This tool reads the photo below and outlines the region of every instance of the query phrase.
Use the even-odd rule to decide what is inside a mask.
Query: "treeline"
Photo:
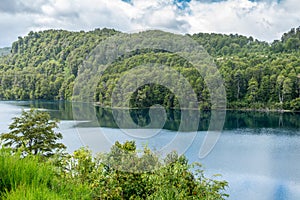
[[[241,108],[270,109],[287,109],[300,110],[300,50],[300,28],[290,30],[282,36],[281,40],[277,40],[270,44],[252,38],[239,35],[232,35],[199,33],[190,36],[202,45],[213,58],[219,69],[225,82],[227,101],[227,107],[237,109]],[[12,46],[12,54],[1,58],[0,63],[0,99],[49,99],[72,100],[74,81],[78,75],[78,69],[99,42],[119,32],[109,29],[98,29],[88,32],[73,32],[58,30],[51,30],[40,32],[30,32],[26,37],[18,39]],[[210,109],[211,107],[209,91],[204,80],[189,62],[169,52],[153,50],[140,50],[135,52],[130,56],[121,58],[109,66],[98,81],[97,88],[93,100],[104,106],[110,105],[112,93],[117,82],[125,73],[134,67],[151,62],[157,65],[163,64],[172,67],[187,79],[196,93],[201,109]],[[136,91],[131,97],[130,103],[132,107],[148,107],[154,104],[160,104],[166,107],[179,108],[179,102],[175,95],[167,88],[157,84],[147,84]],[[172,80],[176,82],[176,78],[168,77],[166,72],[166,80]],[[134,80],[128,82],[129,85],[134,83]]]
[[[234,35],[228,35],[214,34],[213,40],[208,40],[202,41],[202,38],[207,38],[209,34],[197,34],[193,36],[198,41],[208,48],[215,57],[216,62],[224,78],[227,94],[228,108],[234,108],[247,107],[259,109],[261,108],[282,109],[287,109],[300,110],[300,61],[299,56],[300,54],[298,42],[300,38],[300,30],[298,27],[283,35],[281,41],[277,40],[270,44],[242,36]]]
[[[18,41],[14,42],[11,49],[12,54],[8,56],[1,58],[0,65],[0,98],[5,100],[10,99],[18,100],[39,99],[51,100],[52,99],[70,100],[72,95],[74,81],[77,76],[78,67],[82,64],[83,60],[87,57],[92,49],[102,40],[116,33],[116,30],[106,29],[97,29],[90,32],[72,32],[61,30],[50,30],[39,32],[30,32],[25,38],[19,37]]]

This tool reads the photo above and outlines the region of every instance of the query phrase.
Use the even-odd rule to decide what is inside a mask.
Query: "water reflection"
[[[83,120],[94,119],[90,121],[81,123],[76,126],[83,127],[97,127],[100,125],[101,127],[118,128],[118,127],[114,119],[113,112],[121,113],[119,109],[113,110],[109,108],[104,108],[86,103],[72,103],[64,101],[32,101],[30,102],[15,102],[17,105],[51,110],[51,116],[63,120],[74,120],[74,118]],[[226,111],[226,117],[224,126],[224,130],[246,129],[257,129],[257,130],[269,128],[280,129],[291,129],[300,130],[300,113],[263,112],[243,111]],[[185,110],[183,111],[171,109],[166,109],[166,121],[163,128],[168,130],[177,131],[179,130],[182,115],[185,115],[184,120],[192,121],[196,111],[190,110]],[[136,124],[142,127],[147,127],[151,122],[149,114],[149,109],[133,109],[129,111],[132,119]],[[209,111],[200,111],[200,119],[198,129],[200,131],[204,131],[208,130],[212,113]],[[156,121],[157,126],[151,126],[151,128],[161,128],[160,119],[154,121]],[[260,134],[262,131],[256,131],[255,134]],[[80,113],[80,115],[75,116],[74,113]],[[287,132],[290,134],[294,132]]]

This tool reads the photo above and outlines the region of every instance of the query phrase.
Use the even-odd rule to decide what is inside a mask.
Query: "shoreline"
[[[90,103],[94,105],[95,106],[106,109],[128,109],[133,110],[144,109],[148,109],[152,107],[145,107],[141,108],[133,107],[135,108],[123,107],[113,107],[101,105],[99,102],[82,102],[78,101],[62,100],[46,100],[42,99],[30,100],[1,100],[0,98],[0,102],[33,102],[37,101],[46,102],[59,102],[78,103]],[[226,108],[225,111],[241,111],[258,112],[262,112],[266,113],[270,112],[281,113],[300,113],[300,111],[296,111],[285,109],[276,109],[262,108],[258,109],[254,108],[241,108],[237,109],[233,108]],[[224,109],[208,109],[202,110],[195,108],[168,108],[166,109],[177,110],[189,110],[193,111],[197,110],[202,111],[211,111],[213,110],[224,111]]]
[[[225,111],[246,111],[259,112],[263,112],[267,113],[269,112],[286,113],[300,113],[300,111],[296,111],[284,109],[272,109],[266,108],[262,109],[248,108],[242,108],[238,109],[230,108],[226,108]],[[107,109],[128,109],[133,110],[144,109],[148,109],[152,107],[135,108],[121,107],[116,107],[104,106],[97,102],[92,102],[95,106]],[[179,108],[181,109],[175,108],[169,108],[167,109],[176,110],[198,110],[196,109],[198,108]],[[208,109],[202,110],[198,109],[199,111],[211,111],[213,110],[224,111],[224,109]],[[70,102],[72,102],[71,100]]]

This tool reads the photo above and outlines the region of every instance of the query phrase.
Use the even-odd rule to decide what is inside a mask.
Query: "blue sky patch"
[[[184,10],[189,7],[189,2],[192,0],[175,0],[173,1],[174,5],[176,5],[178,9],[183,10]]]
[[[122,1],[127,3],[132,4],[132,1],[130,0],[122,0]]]

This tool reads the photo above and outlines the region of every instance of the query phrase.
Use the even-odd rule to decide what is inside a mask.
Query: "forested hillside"
[[[298,28],[285,33],[281,39],[270,44],[256,40],[251,37],[236,35],[210,34],[202,33],[189,35],[205,48],[215,61],[225,81],[228,108],[254,108],[287,109],[300,110],[300,29]],[[99,42],[118,32],[110,29],[97,29],[89,32],[72,32],[60,30],[51,30],[39,32],[31,32],[26,36],[13,43],[11,50],[11,54],[0,58],[0,99],[7,100],[52,99],[63,100],[71,100],[72,96],[74,81],[78,74],[78,68],[88,56],[89,54]],[[161,51],[145,50],[137,52],[130,57],[121,58],[106,70],[99,81],[94,100],[104,106],[109,105],[112,91],[117,80],[128,70],[134,66],[142,64],[154,59],[158,63],[163,63],[172,67],[186,77],[195,91],[201,108],[210,109],[209,94],[203,79],[189,63],[181,58],[171,53]],[[131,103],[133,107],[148,107],[154,104],[161,104],[167,107],[178,107],[178,100],[167,88],[153,84],[140,87],[132,97]]]
[[[214,56],[216,62],[224,78],[227,92],[228,107],[233,108],[247,107],[254,108],[292,109],[296,110],[300,110],[300,56],[300,28],[293,29],[289,32],[284,34],[280,40],[275,41],[271,44],[264,42],[260,42],[250,37],[249,38],[237,35],[205,34],[196,34],[192,36],[206,47],[210,53]]]
[[[48,100],[55,99],[63,99],[70,100],[72,94],[74,81],[79,67],[92,49],[102,40],[116,33],[116,30],[104,29],[97,29],[90,32],[72,32],[61,30],[49,30],[41,32],[30,32],[25,38],[19,37],[17,41],[12,44],[12,54],[1,59],[0,63],[0,98],[5,100],[10,99],[20,100],[35,99],[44,99]]]
[[[11,52],[11,48],[9,47],[3,47],[5,48],[0,48],[0,56],[5,56],[10,54]]]

